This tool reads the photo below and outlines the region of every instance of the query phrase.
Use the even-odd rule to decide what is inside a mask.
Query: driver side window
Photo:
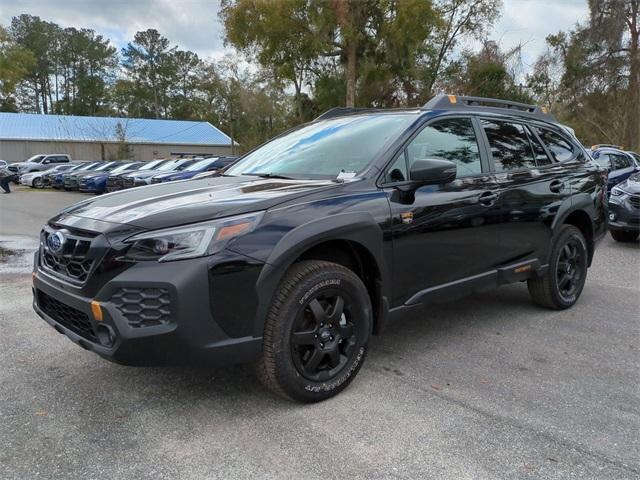
[[[417,160],[424,159],[440,159],[452,161],[457,167],[457,177],[463,177],[482,173],[481,162],[478,144],[471,118],[452,118],[434,122],[426,126],[411,142],[405,150],[409,172],[412,164]]]

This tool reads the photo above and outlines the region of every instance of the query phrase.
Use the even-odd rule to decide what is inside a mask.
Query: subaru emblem
[[[50,251],[56,254],[61,253],[64,247],[65,237],[63,233],[59,231],[50,234],[47,239],[47,245]]]

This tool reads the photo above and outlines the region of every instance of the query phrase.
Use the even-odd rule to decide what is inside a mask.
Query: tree
[[[147,110],[157,118],[167,117],[169,109],[169,93],[171,88],[175,83],[177,76],[176,66],[173,60],[173,55],[176,49],[175,47],[170,48],[168,39],[164,37],[154,28],[135,33],[134,39],[122,50],[123,66],[131,80],[130,84],[138,96],[142,94],[142,104],[147,104]]]
[[[433,43],[438,46],[430,66],[430,76],[425,90],[430,97],[447,58],[462,37],[469,35],[480,39],[493,24],[498,17],[502,6],[502,0],[440,0],[436,8],[443,20],[441,27],[434,36]]]
[[[12,41],[7,31],[0,26],[0,111],[17,111],[16,101],[14,96],[16,87],[27,75],[34,66],[35,60],[31,52],[19,46]]]
[[[16,44],[26,50],[30,51],[34,60],[25,76],[25,80],[32,95],[29,109],[37,112],[48,113],[53,102],[50,78],[54,70],[55,47],[58,43],[61,32],[60,27],[53,23],[42,20],[38,17],[24,14],[12,19],[10,30],[11,36]]]

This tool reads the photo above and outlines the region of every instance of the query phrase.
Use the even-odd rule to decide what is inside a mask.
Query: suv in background
[[[592,158],[601,166],[607,170],[608,174],[607,190],[610,192],[614,186],[624,181],[631,175],[640,169],[636,164],[634,157],[629,153],[617,148],[607,147],[600,147],[591,151]]]
[[[580,143],[543,110],[531,105],[472,97],[437,96],[421,108],[389,110],[337,108],[254,149],[218,176],[184,182],[169,182],[85,200],[51,218],[43,228],[34,267],[34,309],[45,321],[80,346],[110,360],[129,365],[255,363],[265,385],[285,397],[306,402],[323,401],[344,389],[355,378],[367,355],[371,335],[381,333],[388,319],[424,306],[509,283],[526,281],[533,300],[544,308],[567,309],[577,302],[582,292],[597,242],[606,234],[606,174],[590,158]]]
[[[23,162],[17,162],[9,165],[9,170],[15,173],[20,174],[47,170],[55,166],[71,162],[71,158],[70,155],[64,154],[44,154],[40,155],[35,155]]]
[[[640,233],[640,173],[635,173],[625,180],[612,188],[609,203],[608,225],[612,238],[619,242],[632,242],[636,240]]]

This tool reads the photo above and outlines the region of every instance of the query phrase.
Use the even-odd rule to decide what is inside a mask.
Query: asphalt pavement
[[[383,336],[374,338],[368,359],[350,387],[338,396],[320,404],[302,405],[285,401],[263,389],[248,367],[216,368],[137,368],[114,365],[78,347],[37,318],[31,307],[30,275],[19,269],[0,272],[0,479],[62,478],[161,479],[327,478],[382,479],[640,479],[640,245],[618,244],[608,236],[599,247],[580,302],[567,312],[546,311],[531,303],[525,284],[512,285],[450,304],[425,309],[390,325]],[[41,225],[60,208],[84,197],[73,193],[21,190],[11,195],[0,195],[0,244],[31,250]]]

